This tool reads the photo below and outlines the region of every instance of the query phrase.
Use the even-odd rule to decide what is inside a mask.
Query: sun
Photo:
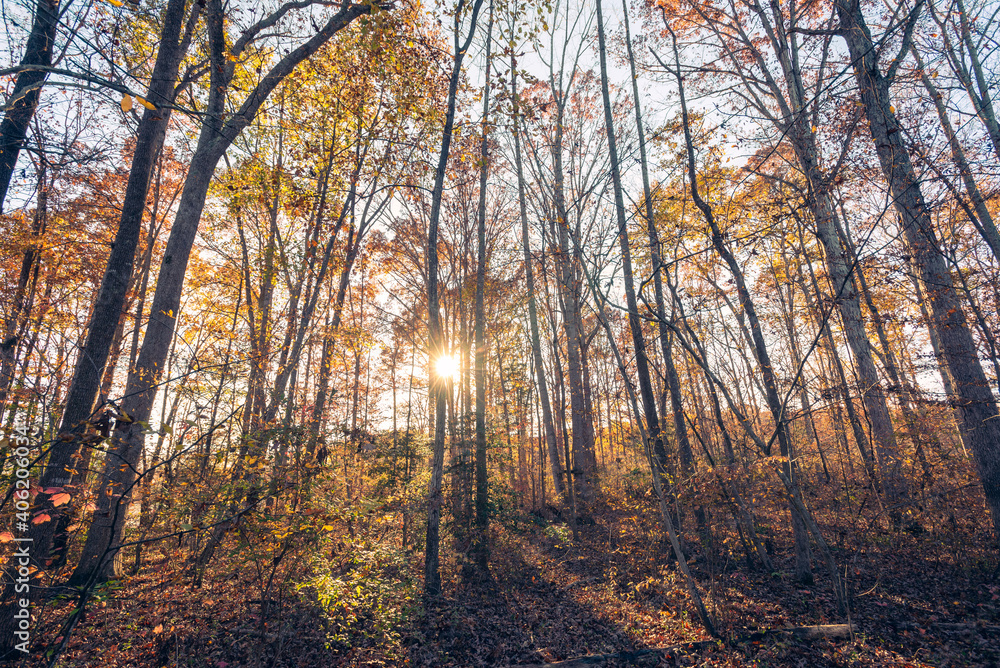
[[[456,378],[459,374],[460,367],[459,362],[454,356],[445,354],[438,357],[435,362],[434,366],[435,372],[440,378],[452,379]]]

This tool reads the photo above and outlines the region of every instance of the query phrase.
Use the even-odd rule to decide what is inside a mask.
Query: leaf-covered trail
[[[424,629],[428,644],[412,648],[414,662],[430,665],[445,663],[474,666],[544,663],[581,655],[604,654],[641,649],[651,646],[668,645],[707,637],[674,610],[651,610],[633,601],[623,600],[614,583],[594,574],[606,571],[609,561],[586,544],[576,546],[535,534],[527,536],[503,534],[494,548],[491,581],[459,585],[458,590],[428,615]]]

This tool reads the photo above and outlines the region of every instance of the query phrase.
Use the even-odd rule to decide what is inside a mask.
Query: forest
[[[1000,666],[1000,170],[1000,3],[982,0],[3,0],[0,86],[0,662],[29,667],[124,666]]]

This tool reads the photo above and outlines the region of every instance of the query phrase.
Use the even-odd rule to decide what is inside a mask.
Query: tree
[[[488,352],[485,331],[485,311],[484,296],[487,268],[486,225],[486,192],[489,169],[489,111],[491,84],[493,25],[494,21],[492,1],[486,32],[486,64],[483,97],[483,111],[481,125],[479,195],[477,215],[477,248],[475,310],[475,379],[476,387],[475,410],[475,433],[476,439],[475,462],[476,496],[475,503],[478,546],[476,552],[477,565],[482,573],[487,573],[489,554],[487,530],[489,522],[486,420],[486,360]]]
[[[346,4],[329,17],[324,26],[276,62],[245,97],[235,113],[226,111],[239,57],[245,56],[256,40],[297,7],[292,3],[283,5],[248,28],[228,47],[225,28],[225,11],[220,0],[209,0],[205,8],[210,64],[209,90],[197,147],[193,156],[157,280],[151,319],[122,403],[112,449],[107,458],[104,475],[113,492],[103,496],[96,509],[81,559],[71,581],[84,584],[93,578],[105,579],[114,573],[114,560],[109,558],[119,544],[138,459],[169,346],[177,320],[185,271],[214,171],[219,160],[243,129],[250,124],[269,95],[294,68],[357,18],[386,7]]]
[[[929,299],[932,319],[930,326],[936,331],[946,363],[954,381],[956,395],[953,400],[959,405],[960,426],[973,453],[999,541],[1000,538],[1000,413],[979,359],[978,353],[949,269],[942,254],[929,210],[903,138],[890,91],[903,56],[908,49],[920,4],[911,12],[906,23],[900,55],[883,71],[868,25],[859,3],[853,0],[837,0],[835,5],[842,33],[850,51],[855,79],[883,174],[893,195],[893,203],[901,219],[907,246]]]
[[[71,0],[60,6],[59,0],[37,0],[31,28],[12,92],[5,106],[3,119],[0,123],[0,211],[3,206],[19,155],[25,141],[28,129],[38,104],[42,87],[48,75],[47,68],[52,65],[53,52],[60,15],[72,4]]]
[[[428,327],[428,345],[432,370],[439,358],[446,355],[446,340],[440,313],[438,240],[444,185],[454,128],[458,90],[462,63],[475,35],[477,23],[483,0],[473,0],[472,4],[459,0],[452,14],[453,48],[452,70],[448,88],[447,107],[442,133],[441,144],[431,198],[426,251]],[[426,537],[424,592],[428,596],[437,596],[442,592],[439,567],[440,529],[440,515],[443,502],[442,489],[447,401],[449,392],[448,379],[432,372],[431,389],[435,414],[432,445],[431,479],[428,494],[428,513]],[[467,33],[462,34],[462,25],[468,17]]]

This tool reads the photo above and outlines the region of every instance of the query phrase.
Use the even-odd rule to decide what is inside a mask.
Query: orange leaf
[[[32,523],[37,525],[51,520],[51,516],[46,513],[41,513],[32,518]]]
[[[0,543],[7,543],[13,541],[14,537],[12,533],[8,531],[0,533]]]
[[[127,112],[131,110],[132,106],[132,99],[130,95],[124,94],[121,100],[120,106],[123,112]]]
[[[71,498],[70,494],[62,492],[52,496],[50,500],[55,508],[68,502]]]

